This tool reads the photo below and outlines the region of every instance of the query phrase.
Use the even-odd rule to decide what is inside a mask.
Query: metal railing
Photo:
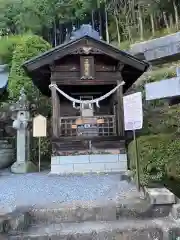
[[[115,115],[103,115],[99,116],[87,117],[83,117],[77,116],[79,117],[74,116],[68,117],[62,117],[60,118],[60,122],[61,136],[65,137],[78,136],[105,136],[115,136],[116,134],[116,122]]]

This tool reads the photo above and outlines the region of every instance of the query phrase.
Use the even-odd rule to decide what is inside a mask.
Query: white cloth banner
[[[131,94],[123,97],[124,116],[124,122],[125,130],[134,130],[141,129],[143,125],[143,116],[142,99],[142,93],[140,92],[136,92],[138,93]]]

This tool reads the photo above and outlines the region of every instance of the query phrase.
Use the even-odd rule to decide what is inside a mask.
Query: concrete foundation
[[[84,173],[91,173],[102,172],[106,173],[111,172],[126,172],[127,168],[127,155],[125,154],[94,154],[90,155],[86,155],[68,156],[53,156],[51,159],[51,174],[65,174]]]

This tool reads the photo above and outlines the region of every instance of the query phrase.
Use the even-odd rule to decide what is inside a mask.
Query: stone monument
[[[29,132],[28,125],[31,120],[30,118],[30,114],[29,107],[30,105],[28,101],[24,92],[24,88],[22,88],[20,92],[20,96],[18,101],[12,106],[11,107],[13,123],[13,128],[17,130],[17,146],[16,161],[11,167],[11,171],[14,173],[23,173],[32,172],[36,171],[36,166],[28,159],[30,158],[29,153],[29,136],[30,138]]]

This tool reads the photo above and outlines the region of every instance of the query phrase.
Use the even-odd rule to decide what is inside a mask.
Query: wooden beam
[[[117,123],[118,135],[120,136],[124,136],[124,120],[123,103],[123,86],[120,86],[117,91],[117,104],[116,109],[117,119]],[[119,85],[123,80],[122,76],[121,75],[120,73],[120,78],[121,79],[117,80],[117,85]]]
[[[76,96],[82,96],[82,95],[86,96],[86,95],[88,96],[91,95],[89,96],[94,95],[101,95],[104,93],[102,92],[74,92],[76,93],[72,92],[71,91],[71,95]]]
[[[55,137],[52,137],[52,142],[62,142],[60,141],[64,142],[80,140],[86,140],[99,141],[97,142],[102,141],[102,142],[105,141],[113,141],[115,140],[120,141],[124,141],[124,137],[120,136],[80,136],[60,137],[62,138],[57,137],[53,136]]]
[[[60,133],[60,99],[57,92],[55,88],[52,87],[51,90],[52,106],[52,125],[53,137],[59,137]],[[56,84],[56,82],[52,82],[52,84]]]

